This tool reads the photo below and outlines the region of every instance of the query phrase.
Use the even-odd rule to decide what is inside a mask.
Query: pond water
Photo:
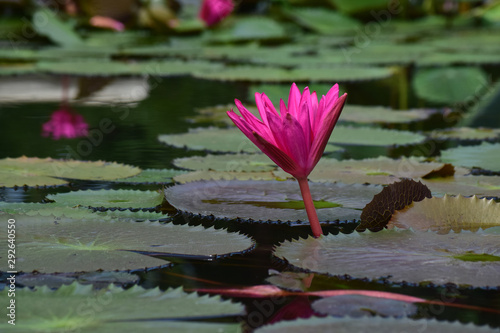
[[[59,107],[60,101],[41,102],[17,100],[2,104],[0,108],[0,139],[2,143],[0,150],[0,158],[26,156],[114,161],[143,168],[173,168],[174,158],[206,154],[202,152],[171,147],[160,143],[157,138],[160,134],[184,133],[191,127],[198,127],[185,119],[195,115],[195,108],[229,104],[237,97],[248,104],[248,84],[211,81],[187,77],[149,78],[136,86],[136,91],[145,90],[146,94],[132,106],[101,102],[100,106],[72,104],[73,108],[85,118],[94,134],[88,138],[54,140],[41,135],[42,124],[48,121],[51,113]],[[147,288],[158,286],[162,289],[181,286],[187,289],[243,287],[266,284],[270,269],[279,270],[287,269],[287,265],[272,257],[273,247],[283,241],[309,235],[309,227],[266,224],[243,224],[182,216],[173,219],[173,223],[222,227],[248,234],[256,240],[256,247],[252,252],[223,259],[207,261],[178,257],[167,257],[175,264],[171,267],[144,272],[135,272],[140,278],[139,284]],[[456,304],[465,304],[464,308],[454,307],[424,306],[421,316],[443,320],[454,320],[499,326],[498,314],[480,310],[476,311],[466,306],[475,306],[492,309],[500,309],[500,294],[498,290],[463,288],[457,289],[455,285],[433,286],[420,286],[406,283],[392,284],[381,281],[375,282],[317,275],[308,290],[351,289],[363,289],[395,292],[443,302],[452,297]],[[268,298],[236,298],[247,306],[248,317],[214,319],[225,321],[244,320],[249,328],[255,328],[281,316],[288,318],[305,315],[310,309],[309,303],[315,297],[291,296],[277,302],[267,303]],[[41,188],[0,188],[0,200],[10,202],[41,202],[47,194],[67,192],[83,189],[125,189],[158,190],[161,185],[129,185],[92,181],[74,181],[68,186]],[[398,104],[390,99],[391,91],[382,83],[348,85],[350,104],[385,105]],[[336,156],[347,158],[377,157],[378,153],[371,148],[352,147]],[[333,223],[324,229],[326,233],[349,232],[354,230],[356,223],[344,222],[339,224]],[[440,126],[440,121],[434,120],[412,124],[414,130],[422,130]],[[415,145],[408,148],[389,150],[391,157],[407,155],[416,150]],[[61,77],[34,77],[33,80],[57,81]],[[111,123],[104,132],[100,127],[104,119],[109,119]],[[162,207],[164,212],[175,212],[165,201]],[[416,98],[410,95],[410,107],[418,105]],[[0,86],[9,84],[9,79],[3,79]],[[265,304],[274,304],[272,309],[265,308]]]

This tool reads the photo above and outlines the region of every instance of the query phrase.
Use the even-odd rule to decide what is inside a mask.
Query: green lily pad
[[[286,178],[280,178],[276,176],[270,171],[252,172],[248,172],[228,171],[213,171],[196,171],[190,172],[174,177],[174,181],[181,184],[203,180],[215,180],[219,181],[240,180],[242,181],[247,180],[283,180]]]
[[[412,283],[430,282],[436,284],[454,283],[461,285],[486,286],[499,286],[500,261],[486,260],[482,261],[460,260],[461,256],[473,253],[500,257],[500,250],[498,246],[500,239],[500,233],[494,231],[495,227],[477,232],[463,231],[459,234],[451,233],[443,235],[432,232],[416,232],[409,230],[383,230],[375,233],[369,232],[323,236],[317,239],[311,237],[281,244],[275,251],[275,256],[285,259],[295,266],[315,272],[333,275],[349,275],[354,278],[385,279],[391,282],[399,282],[404,281]]]
[[[476,176],[471,175],[465,176],[455,175],[457,176],[438,179],[426,179],[421,181],[430,188],[433,195],[439,195],[441,196],[445,194],[458,195],[460,194],[468,196],[473,195],[491,197],[500,197],[500,176],[486,176],[482,175]]]
[[[500,165],[498,162],[498,156],[500,156],[500,144],[498,143],[493,144],[484,142],[480,145],[474,146],[461,146],[441,151],[440,161],[471,168],[476,167],[492,171],[500,171]]]
[[[396,211],[387,225],[389,229],[396,227],[396,228],[419,230],[425,231],[430,230],[445,234],[451,231],[458,232],[462,230],[476,231],[479,229],[486,229],[491,227],[500,226],[500,204],[492,200],[480,199],[475,196],[470,198],[466,198],[460,195],[456,197],[446,195],[441,198],[428,198],[418,202],[415,202],[401,210]]]
[[[74,45],[83,44],[82,40],[79,36],[73,29],[73,24],[62,20],[57,16],[55,12],[50,10],[47,8],[41,8],[33,13],[32,27],[39,34],[44,35],[51,39],[54,42],[61,45]]]
[[[87,208],[79,206],[74,207],[70,207],[60,203],[14,203],[0,202],[0,210],[5,213],[10,214],[21,214],[30,216],[34,216],[38,215],[45,216],[64,217],[78,219],[98,219],[107,220],[116,219],[133,221],[154,220],[166,219],[168,216],[161,213],[146,211],[139,211],[133,212],[129,210],[124,210],[93,211]]]
[[[359,65],[394,65],[399,64],[401,65],[414,63],[418,59],[424,55],[433,52],[434,48],[426,45],[418,44],[395,44],[389,43],[385,42],[373,42],[369,45],[365,47],[361,47],[357,45],[350,47],[346,47],[342,48],[342,52],[328,50],[322,50],[320,54],[324,57],[329,59],[336,58],[336,63]],[[366,45],[363,40],[362,46]]]
[[[312,30],[318,33],[327,35],[336,34],[350,34],[354,33],[355,29],[361,26],[360,22],[354,19],[329,9],[316,7],[303,7],[297,8],[289,7],[284,10],[284,13],[300,25]]]
[[[360,0],[356,1],[342,0],[327,0],[331,3],[340,11],[347,14],[350,14],[362,12],[367,12],[371,10],[378,9],[385,9],[389,6],[386,0]],[[399,11],[400,11],[398,3],[395,3],[398,5],[393,5],[394,8],[390,8],[395,15]],[[389,11],[386,15],[392,15]]]
[[[477,67],[446,67],[442,68],[419,69],[413,79],[413,86],[418,97],[433,102],[445,104],[458,103],[466,102],[472,99],[477,98],[478,90],[487,86],[487,77],[484,71]]]
[[[21,75],[32,74],[36,72],[37,70],[36,65],[31,63],[15,63],[17,64],[1,65],[0,66],[0,76],[6,76]]]
[[[37,271],[41,273],[97,271],[95,270],[137,270],[168,265],[168,261],[141,254],[141,252],[150,252],[159,253],[164,256],[196,256],[204,260],[246,251],[252,247],[252,241],[243,235],[212,229],[184,225],[162,224],[155,222],[105,221],[96,219],[79,220],[52,216],[40,216],[12,215],[16,222],[16,228],[23,231],[16,234],[16,270],[22,272]],[[3,233],[0,237],[2,251],[7,254],[7,234]],[[0,270],[8,271],[6,259],[0,265]],[[10,217],[4,215],[5,220]]]
[[[326,68],[314,67],[299,67],[292,69],[287,69],[274,67],[256,66],[246,66],[243,65],[239,66],[227,67],[214,70],[200,70],[193,73],[194,77],[213,80],[232,81],[267,82],[307,82],[311,81],[320,82],[345,82],[374,80],[387,78],[393,75],[393,69],[381,67],[353,66],[334,66]]]
[[[111,180],[119,178],[134,176],[140,172],[139,168],[121,164],[115,162],[93,161],[59,160],[48,158],[43,159],[37,158],[32,158],[23,156],[18,158],[7,158],[0,160],[0,186],[10,187],[27,185],[25,186],[64,185],[68,181],[58,178],[89,180]]]
[[[423,327],[430,332],[455,333],[470,333],[474,332],[483,333],[488,333],[496,331],[486,326],[479,327],[471,323],[466,325],[458,322],[452,323],[443,321],[419,319],[421,320],[406,319],[384,318],[377,317],[373,318],[369,317],[356,318],[348,317],[343,318],[327,317],[311,317],[307,319],[298,319],[291,321],[281,321],[272,325],[268,325],[258,328],[254,333],[288,333],[311,332],[325,333],[330,332],[342,333],[361,332],[384,333],[410,332],[415,333],[421,331]]]
[[[420,143],[424,141],[426,137],[420,134],[407,131],[392,130],[368,127],[353,127],[340,125],[336,126],[328,143],[343,145],[353,145],[376,146],[401,146]]]
[[[425,120],[438,111],[431,109],[417,109],[402,111],[380,106],[373,106],[351,105],[347,104],[344,108],[338,121],[345,121],[366,124],[381,123],[379,124],[394,123],[408,123]]]
[[[116,179],[112,180],[113,182],[122,183],[136,183],[159,184],[163,184],[172,182],[172,178],[179,175],[186,173],[187,172],[182,170],[166,169],[145,169],[138,174],[132,177]]]
[[[421,158],[412,157],[408,158],[393,159],[381,156],[379,157],[360,160],[344,160],[340,161],[330,158],[324,158],[320,160],[308,178],[313,181],[320,182],[332,182],[339,181],[352,184],[353,183],[386,184],[390,184],[405,178],[424,178],[445,168],[445,163],[426,162]],[[459,168],[455,170],[455,174],[463,175],[469,170]],[[275,171],[274,174],[279,177],[285,178],[286,174],[282,171]]]
[[[183,292],[180,288],[162,291],[158,288],[154,289],[146,289],[136,286],[126,290],[112,285],[99,290],[93,290],[92,287],[74,283],[55,290],[45,287],[40,287],[34,290],[26,288],[16,290],[16,303],[23,304],[23,310],[16,313],[15,329],[26,333],[42,331],[46,332],[77,331],[82,333],[99,332],[118,332],[129,333],[144,330],[151,332],[207,332],[211,333],[220,332],[240,332],[241,328],[239,323],[207,322],[194,322],[189,320],[196,318],[216,318],[222,316],[236,316],[244,314],[244,308],[241,304],[222,300],[218,297],[200,296]],[[9,331],[14,327],[5,320],[0,324],[0,329]],[[7,289],[0,292],[3,299],[7,299]]]
[[[162,203],[163,196],[159,192],[155,191],[125,190],[81,190],[65,193],[61,193],[48,195],[47,199],[55,201],[59,204],[72,207],[73,206],[105,207],[108,208],[150,208],[158,206]]]
[[[324,315],[336,316],[340,317],[347,316],[353,317],[372,316],[376,315],[386,317],[405,317],[413,315],[417,313],[417,306],[407,302],[389,299],[380,298],[361,295],[341,295],[337,296],[323,298],[312,303],[312,308],[317,312]]]
[[[110,284],[125,286],[133,285],[138,283],[140,279],[138,275],[126,272],[92,272],[88,273],[52,274],[41,274],[39,273],[18,275],[15,282],[26,287],[45,286],[52,288],[58,288],[64,285],[68,285],[76,281],[81,284],[92,284],[97,289],[106,287]]]
[[[497,127],[500,123],[500,116],[498,111],[498,96],[500,96],[500,82],[488,86],[486,93],[468,110],[466,114],[460,114],[463,115],[458,124],[460,126],[465,126],[476,127],[480,126],[487,127]]]
[[[461,65],[465,64],[469,65],[490,64],[500,64],[500,59],[496,54],[474,53],[468,53],[460,52],[456,53],[446,52],[434,52],[423,55],[420,59],[419,57],[415,63],[419,66],[438,66]]]
[[[440,129],[432,131],[429,135],[431,138],[442,139],[447,139],[470,140],[478,140],[495,139],[500,136],[500,129],[483,128],[457,127],[459,128],[454,128]]]
[[[211,215],[218,218],[243,219],[259,221],[303,221],[307,220],[307,215],[301,203],[302,199],[297,181],[245,181],[229,180],[227,181],[202,181],[173,186],[165,189],[165,195],[168,202],[179,210],[206,216]],[[320,221],[347,220],[359,218],[359,210],[372,199],[373,195],[379,192],[381,187],[355,184],[347,185],[339,183],[332,184],[309,183],[313,199],[318,206],[317,212]]]
[[[232,26],[217,30],[207,31],[206,35],[204,36],[208,41],[222,43],[261,40],[275,40],[286,39],[287,35],[285,29],[277,22],[270,18],[263,16],[250,16],[246,17],[242,17],[236,18]]]
[[[197,156],[182,158],[178,158],[173,161],[173,164],[178,167],[193,170],[210,171],[208,170],[217,171],[240,172],[259,172],[276,170],[278,168],[273,161],[268,158],[265,154],[236,154],[214,155],[209,155],[201,157],[202,156]]]

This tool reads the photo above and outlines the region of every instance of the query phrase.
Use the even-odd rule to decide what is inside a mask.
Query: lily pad
[[[275,40],[286,39],[287,35],[285,29],[277,22],[270,18],[263,16],[249,16],[247,17],[242,17],[236,18],[232,26],[225,29],[223,29],[208,31],[204,37],[209,41],[222,43],[247,41],[262,40]]]
[[[201,156],[188,157],[184,158],[178,158],[173,161],[173,164],[178,167],[193,170],[210,171],[208,170],[217,171],[240,172],[256,172],[271,171],[277,168],[276,164],[264,154],[236,154],[214,155],[209,155],[201,157]]]
[[[404,317],[413,315],[417,313],[417,307],[413,304],[407,302],[389,299],[380,298],[361,295],[338,295],[340,296],[328,297],[313,302],[312,307],[315,311],[321,314],[340,317],[347,316],[353,317],[372,316],[376,315],[386,317]]]
[[[500,171],[500,163],[498,163],[498,156],[500,156],[500,143],[491,144],[491,143],[484,142],[480,145],[474,146],[461,146],[441,151],[440,161],[471,168],[476,167],[492,171]]]
[[[340,161],[332,158],[323,158],[319,162],[308,178],[313,181],[320,182],[329,182],[340,181],[346,183],[390,184],[405,178],[425,178],[435,173],[438,173],[446,167],[446,163],[426,162],[421,158],[414,157],[395,159],[379,156],[381,157],[358,160],[344,160]],[[468,173],[468,170],[461,168],[457,168],[454,174],[461,175]],[[275,171],[274,174],[279,177],[285,178],[287,175],[282,171]]]
[[[465,230],[477,231],[479,228],[486,229],[491,227],[500,226],[500,204],[493,200],[481,199],[475,196],[470,198],[466,198],[460,195],[455,197],[446,195],[442,198],[429,198],[416,202],[401,210],[396,211],[393,215],[387,226],[388,229],[396,228],[420,230],[425,231],[430,230],[445,234],[451,231],[458,232]]]
[[[77,35],[73,29],[73,24],[64,21],[59,18],[54,11],[52,11],[47,8],[41,8],[34,12],[32,21],[33,29],[39,34],[44,35],[51,39],[54,42],[61,45],[74,45],[83,44],[82,39]]]
[[[379,106],[346,105],[338,121],[345,121],[365,124],[382,123],[380,124],[391,123],[408,123],[425,120],[437,112],[437,110],[431,109],[416,109],[403,111],[401,110],[394,110],[390,108]]]
[[[59,178],[90,180],[111,180],[119,178],[134,176],[140,172],[139,168],[121,164],[115,162],[93,161],[60,160],[49,158],[42,159],[38,158],[32,158],[23,156],[18,158],[7,158],[0,160],[0,186],[10,187],[23,185],[30,186],[61,185],[67,184],[67,181]]]
[[[163,197],[159,192],[155,191],[125,190],[81,190],[66,193],[52,194],[47,196],[47,199],[55,201],[61,205],[70,206],[87,206],[92,207],[123,208],[150,208],[155,207],[161,204]]]
[[[241,304],[222,300],[218,297],[200,296],[183,292],[180,288],[162,291],[158,288],[154,289],[146,289],[136,286],[126,290],[112,285],[99,290],[93,290],[92,287],[74,283],[55,290],[45,287],[40,287],[34,290],[26,288],[16,290],[16,301],[24,305],[23,310],[16,313],[16,329],[26,333],[43,331],[48,332],[77,331],[82,333],[99,332],[118,332],[129,333],[144,330],[151,332],[235,332],[241,332],[240,324],[236,323],[208,322],[192,322],[191,319],[205,318],[209,319],[224,316],[236,316],[244,314],[244,308]],[[10,330],[12,326],[5,319],[0,325],[0,330]],[[7,290],[2,290],[2,298],[7,299]]]
[[[213,69],[196,71],[192,74],[198,78],[214,80],[231,81],[270,82],[308,82],[312,81],[319,82],[345,82],[374,80],[387,78],[393,75],[393,69],[381,67],[353,66],[334,66],[326,68],[314,67],[299,67],[292,69],[287,69],[274,67],[256,66],[245,66],[241,65],[214,70]]]
[[[415,62],[419,66],[438,66],[461,65],[466,64],[470,65],[487,64],[500,64],[500,58],[495,54],[482,53],[448,52],[433,52],[424,55]]]
[[[135,183],[158,184],[163,184],[173,182],[172,178],[179,175],[186,173],[187,172],[182,170],[166,169],[145,169],[138,174],[132,177],[116,179],[112,180],[113,182],[122,183]]]
[[[142,252],[150,252],[159,253],[164,256],[179,256],[196,257],[207,260],[249,250],[253,247],[252,241],[243,235],[212,229],[184,225],[162,224],[155,222],[140,222],[89,220],[80,220],[51,216],[38,216],[14,215],[17,229],[24,231],[17,234],[16,241],[16,270],[23,272],[37,271],[41,273],[94,271],[99,270],[137,270],[168,265],[168,261],[140,254]],[[7,254],[7,234],[3,233],[0,237],[2,251]],[[0,270],[8,271],[7,260],[3,260]]]
[[[312,30],[318,33],[327,35],[336,34],[353,34],[356,28],[361,26],[360,22],[342,14],[325,8],[315,7],[303,7],[297,8],[289,7],[284,10],[284,13],[300,25]]]
[[[219,181],[242,180],[240,181],[249,180],[280,180],[280,178],[275,176],[272,172],[268,171],[255,172],[251,172],[225,171],[208,171],[196,171],[190,172],[174,177],[174,181],[181,184],[203,180],[213,181],[212,180]]]
[[[298,319],[291,321],[283,321],[270,325],[264,326],[256,330],[255,333],[289,333],[312,332],[326,333],[329,332],[343,333],[360,332],[383,333],[389,333],[408,332],[415,333],[420,332],[424,329],[430,332],[455,333],[470,333],[474,332],[483,333],[488,333],[496,331],[486,326],[479,327],[471,323],[466,325],[458,322],[453,323],[422,319],[418,320],[407,319],[383,318],[367,318],[369,317],[358,318],[312,317],[307,319]]]
[[[139,283],[140,278],[138,275],[126,272],[89,272],[91,273],[69,274],[43,274],[39,273],[29,274],[23,274],[16,277],[16,282],[26,287],[45,286],[52,288],[58,288],[64,285],[68,285],[76,281],[81,284],[92,284],[96,289],[100,289],[111,284],[123,286],[128,286]]]
[[[424,141],[426,137],[420,134],[407,131],[392,130],[368,127],[352,127],[339,125],[341,126],[336,126],[328,143],[343,145],[383,146],[402,146],[420,143]]]
[[[222,181],[207,181],[193,182],[181,185],[176,185],[165,189],[165,195],[168,202],[179,210],[202,215],[212,215],[218,218],[243,219],[259,221],[304,221],[308,219],[305,211],[297,182],[293,181],[250,181],[224,180]],[[360,210],[381,188],[377,186],[334,184],[327,184],[311,183],[310,186],[313,199],[318,207],[317,211],[320,221],[349,220],[359,218]]]
[[[498,246],[500,239],[500,233],[494,231],[495,227],[478,232],[463,231],[459,234],[451,233],[443,235],[432,232],[416,232],[409,230],[384,230],[375,233],[369,232],[323,236],[317,239],[311,237],[281,244],[275,251],[275,256],[282,258],[297,267],[315,272],[333,275],[349,275],[354,278],[385,279],[391,282],[400,282],[404,281],[412,283],[430,282],[436,284],[454,283],[459,285],[488,286],[500,286],[500,261],[490,260],[492,256],[500,260],[500,250]],[[477,260],[462,260],[463,256],[471,258],[471,254],[479,255]]]
[[[444,67],[442,68],[422,68],[418,70],[413,79],[413,86],[417,95],[421,98],[433,102],[446,104],[466,102],[477,97],[478,91],[487,85],[487,77],[483,70],[477,67]]]
[[[500,129],[484,128],[459,127],[455,128],[440,129],[432,131],[429,135],[431,138],[442,139],[447,139],[470,140],[477,140],[498,139],[500,135]]]
[[[460,194],[469,196],[472,195],[491,197],[500,197],[500,176],[488,176],[480,175],[478,176],[469,175],[465,176],[459,176],[436,179],[426,179],[421,181],[432,190],[433,195],[439,195],[441,196],[445,194],[459,195]]]

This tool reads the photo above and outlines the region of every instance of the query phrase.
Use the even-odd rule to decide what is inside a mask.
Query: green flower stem
[[[312,198],[307,178],[303,178],[298,180],[302,196],[311,227],[314,237],[318,237],[324,234],[319,222]]]

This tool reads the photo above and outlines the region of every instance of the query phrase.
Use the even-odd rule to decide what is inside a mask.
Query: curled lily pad
[[[249,181],[221,180],[219,181],[207,181],[193,182],[181,185],[176,185],[165,189],[165,194],[167,201],[179,210],[204,215],[212,215],[218,218],[245,219],[260,221],[288,221],[307,220],[307,215],[304,208],[298,185],[295,181]],[[376,186],[335,184],[328,184],[310,183],[311,192],[317,208],[319,219],[324,221],[358,219],[360,210],[381,188]]]
[[[330,275],[349,275],[355,278],[385,279],[391,282],[399,282],[404,281],[412,283],[430,282],[436,284],[454,283],[461,285],[486,286],[500,286],[500,250],[498,246],[500,239],[500,233],[494,231],[495,227],[479,232],[462,231],[458,234],[451,233],[443,235],[432,232],[416,232],[409,230],[383,230],[375,233],[369,232],[323,236],[317,239],[311,237],[281,244],[275,251],[275,256],[285,259],[296,267]]]
[[[41,273],[95,271],[98,270],[136,270],[169,265],[168,261],[140,254],[142,252],[160,253],[164,256],[196,256],[203,260],[245,251],[252,248],[252,241],[243,235],[218,230],[153,222],[105,221],[96,219],[79,220],[62,217],[14,215],[16,227],[24,231],[16,236],[16,270],[24,272],[37,271]],[[0,249],[7,254],[7,233],[0,235]],[[7,261],[0,265],[0,270],[7,271]]]
[[[10,187],[27,185],[28,186],[61,185],[69,183],[61,178],[88,180],[111,180],[119,178],[134,176],[140,172],[139,168],[121,164],[115,162],[93,161],[59,160],[48,158],[43,159],[37,158],[32,158],[23,156],[18,158],[7,158],[0,160],[0,186]]]
[[[447,233],[451,230],[458,232],[462,230],[467,230],[476,231],[480,228],[484,229],[496,226],[500,226],[500,204],[495,202],[494,200],[480,199],[475,196],[470,198],[466,198],[460,195],[456,197],[446,195],[442,198],[428,198],[419,202],[415,202],[407,207],[394,213],[387,226],[390,229],[395,227],[399,228],[419,230],[431,230],[440,233]]]
[[[480,145],[476,146],[461,146],[441,151],[441,161],[470,168],[477,167],[487,170],[494,171],[500,171],[500,165],[498,162],[498,156],[500,156],[500,144],[498,143],[493,144],[484,142]]]
[[[378,315],[385,317],[404,317],[413,315],[417,313],[417,307],[413,304],[407,302],[389,299],[380,298],[361,295],[341,295],[337,296],[323,298],[314,302],[311,307],[317,312],[326,315],[343,317],[344,316],[357,317]]]
[[[447,139],[470,140],[474,140],[497,139],[500,135],[500,129],[480,128],[458,127],[460,128],[450,128],[432,131],[429,136],[432,138],[441,139]]]
[[[275,170],[277,167],[273,161],[268,158],[265,154],[237,154],[215,155],[209,155],[203,157],[199,156],[174,159],[173,164],[178,167],[193,170],[202,170],[206,171],[210,170],[217,171],[240,172],[258,172]]]
[[[468,172],[468,170],[460,168],[455,169],[453,173],[446,173],[446,164],[433,162],[424,162],[423,159],[414,157],[397,159],[393,159],[380,156],[381,157],[358,160],[344,160],[340,161],[332,158],[323,158],[317,165],[309,177],[310,180],[320,182],[328,182],[341,181],[347,183],[390,184],[403,178],[426,178],[431,175],[437,174],[443,177],[452,176],[455,174],[462,175]],[[275,171],[274,174],[279,177],[286,178],[286,174],[281,171]]]
[[[370,317],[357,318],[345,317],[347,318],[324,317],[312,317],[307,319],[299,319],[292,321],[283,321],[270,325],[263,326],[255,331],[257,333],[277,333],[322,332],[350,333],[353,332],[389,333],[404,332],[417,332],[424,330],[446,333],[471,333],[473,332],[486,333],[494,332],[495,330],[485,326],[479,327],[471,323],[466,325],[457,322],[453,323],[421,319],[420,320],[387,318],[368,318]]]
[[[225,316],[236,316],[244,314],[244,308],[241,304],[222,300],[218,297],[200,296],[183,292],[180,288],[162,291],[158,288],[154,289],[145,289],[139,286],[135,286],[126,290],[116,286],[111,285],[98,290],[93,290],[91,285],[83,285],[74,283],[55,290],[45,287],[40,287],[33,290],[26,288],[16,290],[16,301],[24,305],[23,311],[16,313],[16,329],[26,333],[43,331],[48,332],[77,331],[82,333],[99,332],[120,332],[129,333],[145,330],[149,332],[205,332],[209,333],[220,332],[240,332],[240,324],[209,322],[191,322],[190,319],[207,318]],[[13,327],[5,319],[0,325],[0,329],[8,331]],[[7,289],[0,292],[7,299]]]
[[[353,145],[376,146],[401,146],[420,143],[424,141],[426,137],[420,134],[407,131],[392,130],[368,127],[336,126],[328,143],[343,145]]]
[[[125,190],[83,190],[71,192],[48,195],[47,199],[55,201],[61,205],[72,206],[88,206],[92,207],[121,208],[150,208],[155,207],[161,204],[163,197],[159,192],[155,191]]]
[[[402,180],[402,181],[391,184],[383,189],[379,194],[375,195],[372,201],[365,206],[361,215],[361,222],[356,231],[363,231],[367,229],[371,231],[377,231],[381,230],[386,226],[394,212],[402,209],[414,202],[423,200],[425,198],[431,198],[431,191],[424,185],[420,182],[417,182],[407,179]]]

